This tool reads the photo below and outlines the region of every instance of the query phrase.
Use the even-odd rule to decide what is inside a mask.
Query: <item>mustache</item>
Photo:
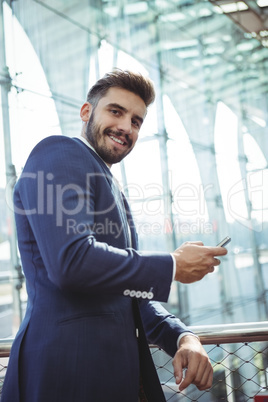
[[[131,145],[132,143],[132,142],[128,134],[123,134],[123,133],[119,131],[115,131],[109,128],[105,128],[107,129],[104,129],[103,133],[107,135],[109,134],[112,135],[119,137],[124,137],[124,141],[128,143],[127,144]]]

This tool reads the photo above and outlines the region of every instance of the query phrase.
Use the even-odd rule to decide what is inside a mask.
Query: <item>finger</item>
[[[214,258],[213,266],[217,266],[221,264],[221,262],[218,258]]]
[[[192,271],[191,282],[187,281],[185,281],[185,283],[192,283],[196,281],[198,281],[202,279],[208,274],[214,272],[215,268],[213,265],[205,267],[201,270],[200,268],[195,270],[193,273]],[[183,281],[181,281],[182,282],[183,284]]]
[[[200,360],[199,362],[197,358],[196,360],[196,356],[192,356],[194,357],[192,359],[188,359],[188,368],[185,364],[185,367],[187,367],[185,376],[183,380],[181,382],[179,386],[179,390],[182,391],[186,388],[192,383],[194,383],[195,379],[199,369],[200,369]]]
[[[209,388],[211,388],[213,380],[213,369],[211,365],[209,363],[204,371],[202,368],[202,372],[200,372],[201,375],[199,376],[199,372],[197,375],[195,380],[195,384],[199,390],[205,390]]]
[[[179,359],[174,359],[172,363],[174,368],[174,375],[176,383],[176,384],[180,384],[183,378],[183,370],[182,365],[180,357]]]
[[[198,367],[197,368],[195,377],[194,382],[198,389],[203,390],[204,390],[211,387],[213,378],[213,369],[209,359],[208,356],[203,356],[199,363]]]
[[[210,388],[211,388],[213,381],[213,370],[211,370],[206,381],[205,381],[197,387],[201,391],[206,390]]]
[[[186,371],[186,373],[185,377],[181,382],[179,386],[179,390],[182,391],[187,388],[190,384],[194,383],[195,375],[195,373],[188,368]]]
[[[190,365],[187,371],[184,379],[181,383],[179,387],[180,391],[182,391],[186,388],[191,384],[192,384],[196,385],[199,390],[205,390],[211,387],[213,379],[213,370],[209,360],[205,361],[203,359],[198,366],[199,367],[194,366],[193,365],[191,370]]]
[[[187,242],[187,243],[195,245],[204,246],[204,243],[201,241],[191,241]]]
[[[222,247],[208,247],[208,248],[213,255],[218,256],[222,256],[227,254],[228,252],[228,250],[226,248]]]
[[[210,273],[214,272],[215,268],[214,266],[210,266],[208,269],[208,273]]]
[[[193,245],[204,246],[204,243],[201,241],[187,241],[182,244],[183,245],[189,245],[189,246]]]

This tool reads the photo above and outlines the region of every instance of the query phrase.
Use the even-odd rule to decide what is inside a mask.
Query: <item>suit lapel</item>
[[[121,192],[115,179],[113,177],[112,182],[112,184],[111,189],[116,202],[117,207],[119,211],[122,226],[125,239],[125,243],[127,247],[131,247],[131,242],[130,235],[131,237],[130,228],[128,222],[127,215],[125,207],[125,205],[123,197],[123,193]]]
[[[124,194],[122,193],[121,192],[122,196],[123,202],[126,215],[128,224],[130,229],[131,239],[131,247],[135,249],[138,249],[138,241],[137,234],[133,218],[128,202],[126,199]]]
[[[90,153],[98,163],[103,171],[105,177],[108,182],[115,200],[115,204],[119,212],[121,222],[123,230],[123,234],[125,239],[125,243],[126,247],[132,246],[137,249],[137,243],[133,220],[128,204],[123,194],[119,188],[119,186],[116,180],[107,166],[97,153],[89,147],[82,141],[78,138],[74,138],[75,141],[77,141],[85,147]]]

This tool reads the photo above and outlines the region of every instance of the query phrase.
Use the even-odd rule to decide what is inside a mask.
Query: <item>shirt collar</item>
[[[81,135],[79,135],[78,138],[86,145],[92,150],[102,159],[106,166],[110,169],[111,167],[108,165],[107,164],[100,156],[96,151],[93,146],[89,143],[87,139],[86,139]]]

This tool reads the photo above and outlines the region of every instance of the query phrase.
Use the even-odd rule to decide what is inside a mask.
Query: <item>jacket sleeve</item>
[[[20,216],[27,219],[49,279],[54,284],[62,290],[97,293],[101,292],[123,294],[126,289],[137,291],[152,291],[153,299],[166,302],[168,298],[172,279],[173,262],[169,253],[148,253],[138,252],[132,248],[122,249],[110,245],[106,242],[97,241],[93,228],[96,196],[98,190],[97,175],[94,175],[94,166],[87,152],[82,152],[69,137],[53,136],[44,140],[35,147],[15,188],[14,198],[17,227],[22,221]],[[70,219],[75,219],[76,228],[83,228],[83,230],[68,230],[68,223]],[[86,186],[85,173],[91,173],[90,186]],[[23,243],[23,226],[18,233],[19,243]]]
[[[159,302],[155,301],[149,301],[144,300],[139,303],[140,311],[141,316],[148,343],[156,345],[163,349],[164,351],[172,357],[174,356],[177,350],[177,341],[179,336],[184,332],[191,332],[183,322],[178,318],[168,312]]]

